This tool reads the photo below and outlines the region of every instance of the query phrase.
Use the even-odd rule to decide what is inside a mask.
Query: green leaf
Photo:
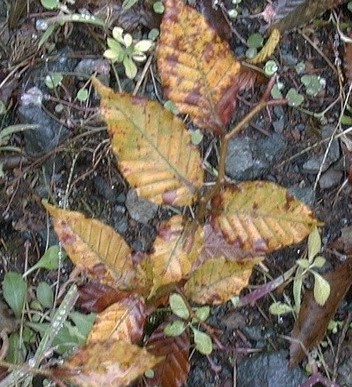
[[[209,317],[210,311],[210,307],[208,306],[203,306],[205,307],[200,307],[196,309],[195,314],[198,319],[202,321],[204,321]]]
[[[155,13],[160,14],[162,14],[163,13],[165,8],[164,7],[163,3],[160,1],[156,1],[153,5],[153,9]]]
[[[96,313],[84,314],[76,311],[72,311],[69,316],[79,330],[80,333],[86,338],[90,332],[94,323],[96,318]]]
[[[23,364],[25,360],[27,352],[26,347],[18,332],[13,332],[9,337],[9,341],[8,348],[5,359],[8,362],[12,364]]]
[[[52,289],[48,283],[44,282],[40,282],[37,287],[36,292],[37,298],[40,303],[43,307],[48,308],[48,309],[52,307],[54,302],[54,294]]]
[[[304,268],[300,267],[298,267],[296,273],[296,277],[294,278],[293,287],[293,293],[295,310],[297,314],[299,313],[301,305],[301,298],[303,282],[303,277],[302,277],[304,270]]]
[[[40,260],[26,272],[22,276],[25,277],[32,272],[40,268],[50,270],[57,270],[65,257],[65,254],[63,254],[61,249],[59,245],[54,245],[50,247],[49,247]]]
[[[23,279],[21,274],[14,272],[9,272],[5,274],[5,275],[2,287],[3,291],[3,296],[5,300],[13,311],[16,318],[20,318],[22,313],[22,309],[23,309],[27,294],[27,284]]]
[[[250,48],[255,48],[255,49],[259,48],[263,45],[264,39],[262,35],[258,33],[253,33],[255,34],[250,35],[248,39],[247,40],[247,46]]]
[[[49,10],[51,10],[57,8],[58,8],[59,4],[59,0],[41,0],[41,3],[43,7]]]
[[[288,99],[288,105],[292,107],[296,107],[301,105],[303,103],[304,99],[304,97],[297,92],[296,89],[292,88],[287,92],[286,97],[287,101]]]
[[[0,102],[0,115],[4,115],[6,112],[6,108],[5,104],[1,99]]]
[[[316,226],[315,226],[311,233],[309,234],[308,241],[308,259],[309,263],[312,263],[313,259],[321,250],[321,240],[319,232]]]
[[[268,76],[270,76],[274,75],[277,71],[278,70],[278,66],[276,62],[272,60],[270,60],[266,62],[264,69],[265,74]]]
[[[89,94],[87,89],[86,88],[82,88],[77,92],[77,96],[76,96],[78,101],[83,102],[87,101]]]
[[[208,334],[201,331],[193,327],[192,327],[194,338],[195,348],[201,353],[205,355],[209,355],[212,353],[213,347],[212,341],[210,336]]]
[[[319,274],[315,272],[312,272],[314,276],[315,279],[313,293],[314,291],[314,298],[317,303],[322,306],[325,304],[330,294],[330,283]]]
[[[309,263],[308,259],[299,259],[297,260],[296,261],[296,262],[300,267],[304,269],[308,269],[309,265],[310,267],[310,261]]]
[[[175,293],[170,296],[169,301],[170,306],[173,313],[179,317],[183,319],[188,319],[189,317],[189,312],[187,307],[182,297],[178,294]]]
[[[314,260],[313,265],[312,263],[312,267],[321,268],[325,265],[326,261],[326,259],[325,258],[321,256],[317,256]]]
[[[283,95],[282,95],[280,86],[277,82],[273,87],[271,91],[271,96],[275,99],[279,99],[283,98]]]
[[[164,331],[165,335],[170,336],[178,336],[182,334],[186,328],[186,324],[181,320],[176,320],[170,323],[165,326]]]
[[[343,115],[341,118],[341,124],[346,125],[352,125],[352,118],[351,116]]]
[[[198,129],[191,131],[191,140],[193,145],[199,145],[204,137],[203,132]]]
[[[280,302],[276,302],[272,304],[271,304],[269,308],[269,312],[274,315],[281,315],[293,312],[293,307],[285,303]]]
[[[128,78],[131,79],[135,78],[135,77],[137,73],[137,67],[131,58],[127,56],[125,56],[123,60],[123,64],[125,69],[125,72]]]
[[[125,10],[128,10],[129,9],[139,1],[137,0],[124,0],[122,4],[122,8]]]
[[[56,72],[52,72],[45,77],[45,83],[48,88],[51,89],[58,87],[61,83],[63,79],[63,75],[60,73]]]
[[[179,111],[176,106],[171,100],[167,100],[163,105],[165,109],[166,109],[171,112],[175,115],[176,115],[180,112]]]

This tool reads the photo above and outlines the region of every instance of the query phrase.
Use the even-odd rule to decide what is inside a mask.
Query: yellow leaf
[[[90,269],[103,262],[108,268],[110,272],[109,279],[110,285],[122,289],[131,288],[135,273],[132,262],[130,249],[121,236],[110,227],[97,220],[87,218],[79,212],[69,211],[57,208],[43,201],[44,206],[53,218],[53,222],[54,228],[68,255],[75,265],[82,268]]]
[[[138,194],[158,204],[187,205],[191,204],[203,182],[203,171],[199,152],[196,147],[192,145],[190,133],[186,129],[182,121],[157,102],[130,95],[114,93],[111,89],[101,84],[98,80],[94,79],[93,83],[101,97],[101,112],[108,126],[108,131],[112,141],[112,148],[118,159],[118,164],[121,171],[130,184],[135,187]]]
[[[152,368],[162,360],[162,357],[156,357],[151,354],[145,349],[123,341],[110,340],[105,342],[98,342],[87,345],[81,349],[55,373],[58,377],[62,377],[79,386],[86,387],[98,387],[127,386],[139,376],[143,375],[146,371]]]
[[[248,60],[248,63],[255,64],[262,63],[271,56],[274,52],[280,40],[281,36],[280,31],[277,29],[273,29],[267,41],[258,54],[253,57],[252,59]]]
[[[199,304],[220,304],[226,302],[232,297],[239,294],[241,290],[247,286],[254,265],[262,261],[263,257],[256,257],[248,260],[233,262],[222,257],[207,261],[200,266],[192,275],[185,285],[184,289],[186,297]]]
[[[221,230],[228,242],[234,244],[243,249],[255,253],[265,253],[300,241],[307,236],[318,222],[309,207],[304,204],[294,197],[284,188],[270,182],[257,181],[241,183],[233,187],[227,187],[219,196],[214,199],[213,204],[218,213],[214,218],[215,223]]]
[[[194,123],[201,128],[213,130],[219,133],[223,133],[223,128],[229,121],[235,108],[235,97],[243,85],[239,77],[241,66],[234,56],[228,43],[222,40],[208,24],[204,17],[191,7],[187,6],[180,0],[167,0],[160,30],[160,37],[157,52],[157,58],[158,68],[166,96],[173,101],[181,112],[190,115]]]
[[[145,304],[142,298],[135,296],[130,296],[119,302],[114,303],[102,312],[98,314],[95,322],[87,340],[87,345],[100,341],[106,341],[111,339],[134,343],[139,342],[143,334],[144,323],[146,316]]]
[[[187,276],[192,269],[192,265],[197,258],[202,247],[203,239],[203,232],[202,228],[198,228],[193,236],[183,229],[182,216],[175,216],[163,225],[154,244],[154,252],[150,255],[149,259],[153,268],[153,287],[150,296],[154,295],[158,288],[170,284],[176,283]]]

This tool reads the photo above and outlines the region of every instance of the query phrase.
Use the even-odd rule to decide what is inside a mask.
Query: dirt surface
[[[30,8],[17,15],[13,9],[10,29],[6,12],[2,13],[0,36],[2,46],[0,68],[0,98],[9,110],[1,118],[1,129],[17,124],[40,124],[41,128],[13,134],[6,145],[17,148],[14,152],[0,149],[0,162],[3,170],[0,182],[0,279],[10,270],[22,273],[41,257],[47,246],[57,242],[41,202],[44,197],[52,203],[85,213],[112,226],[123,236],[134,251],[149,251],[156,235],[156,224],[170,211],[152,208],[130,197],[128,185],[117,169],[104,126],[97,114],[98,101],[92,90],[87,102],[80,103],[73,98],[94,71],[107,82],[116,87],[108,62],[102,58],[106,36],[92,26],[81,24],[65,25],[57,30],[43,47],[38,50],[38,41],[42,32],[36,31],[36,23],[45,16],[43,9],[30,2]],[[323,253],[332,268],[342,259],[329,245],[351,221],[351,196],[350,177],[352,140],[340,118],[349,113],[344,109],[348,103],[348,81],[342,81],[344,47],[337,30],[336,21],[350,25],[350,14],[345,6],[341,6],[333,13],[327,12],[313,23],[284,35],[273,57],[279,66],[278,75],[286,90],[293,87],[306,97],[300,109],[285,106],[269,109],[254,119],[241,136],[250,154],[251,162],[240,156],[239,163],[250,163],[248,169],[237,170],[239,161],[228,162],[227,174],[239,180],[260,179],[274,181],[289,189],[299,198],[311,206],[324,225],[322,229]],[[298,386],[307,379],[306,362],[294,369],[288,369],[288,336],[295,322],[291,314],[279,317],[269,314],[268,309],[273,300],[283,300],[283,293],[291,297],[290,289],[281,289],[251,305],[236,310],[231,303],[213,309],[210,324],[220,330],[223,349],[216,349],[209,358],[194,353],[191,358],[192,368],[187,386],[232,386],[237,379],[237,386]],[[338,349],[341,330],[329,334],[327,348],[323,350],[325,365],[318,356],[313,366],[329,379],[334,375],[339,386],[352,386],[351,330],[347,331]],[[242,1],[239,18],[233,24],[234,30],[230,42],[237,56],[244,56],[246,49],[242,40],[267,26],[262,17],[251,17],[262,12],[267,2]],[[270,255],[264,262],[268,273],[258,269],[252,276],[250,289],[280,275],[290,268],[306,249],[306,242]],[[142,36],[158,23],[142,6],[123,21],[136,36]],[[138,88],[138,94],[162,99],[162,88],[158,82],[156,66],[153,59]],[[295,66],[302,62],[305,66],[305,74],[318,75],[325,79],[327,85],[315,96],[307,96]],[[233,122],[238,121],[258,101],[263,90],[263,86],[241,94]],[[206,135],[200,147],[210,164],[216,159],[217,142],[211,135]],[[63,72],[63,87],[54,91],[45,87],[44,80],[49,71]],[[343,324],[352,306],[349,293],[334,318]],[[41,106],[26,105],[25,101],[34,86],[43,96]],[[138,80],[128,80],[118,68],[121,84],[126,93],[133,91]],[[61,281],[66,281],[72,268],[68,262],[61,269]],[[252,170],[264,152],[269,153],[260,170]],[[45,273],[45,280],[55,281],[57,273]],[[99,8],[99,2],[87,2],[87,7],[92,10]],[[7,8],[6,2],[0,1],[0,10]],[[281,145],[271,147],[276,137]],[[230,2],[225,2],[224,7],[230,7]]]

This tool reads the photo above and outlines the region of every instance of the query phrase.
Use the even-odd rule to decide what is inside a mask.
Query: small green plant
[[[133,79],[137,73],[137,67],[135,62],[144,62],[146,59],[146,53],[151,49],[153,42],[148,39],[142,40],[135,42],[130,34],[126,33],[124,35],[123,29],[119,27],[115,27],[112,32],[112,37],[107,38],[107,44],[109,48],[104,52],[104,56],[113,63],[117,62],[123,64],[127,78]]]
[[[2,285],[3,298],[11,309],[17,322],[18,329],[9,334],[9,344],[5,359],[10,364],[23,364],[31,353],[33,348],[40,338],[34,357],[38,366],[48,351],[53,351],[60,355],[71,352],[75,348],[84,343],[95,320],[95,313],[83,314],[74,310],[74,304],[78,295],[76,286],[70,289],[59,307],[55,299],[55,293],[52,285],[44,281],[40,281],[34,288],[30,287],[26,279],[29,274],[38,269],[54,270],[58,269],[64,256],[60,247],[55,245],[48,249],[39,261],[23,275],[11,271],[6,273]],[[33,376],[13,371],[9,376],[14,383],[29,379]]]
[[[249,36],[246,42],[248,48],[246,52],[246,57],[249,58],[249,59],[254,57],[257,53],[259,48],[261,48],[263,46],[264,40],[263,36],[259,33],[254,33]]]
[[[325,304],[330,294],[330,283],[320,275],[316,270],[321,268],[326,264],[326,259],[319,255],[321,248],[321,238],[318,229],[315,227],[308,237],[308,251],[305,257],[301,258],[296,261],[297,265],[296,275],[293,281],[293,289],[294,307],[289,302],[285,303],[281,302],[276,302],[271,305],[269,309],[270,313],[277,315],[293,312],[298,314],[301,305],[303,282],[307,275],[313,275],[314,279],[314,285],[313,292],[315,301],[322,306]]]
[[[172,311],[178,318],[167,325],[164,330],[164,333],[169,336],[178,336],[182,334],[188,326],[192,330],[195,347],[200,353],[207,355],[211,354],[213,347],[212,339],[208,334],[195,327],[195,325],[205,321],[209,316],[210,310],[209,306],[194,308],[190,311],[181,295],[175,293],[169,296],[169,304]]]
[[[326,83],[325,79],[319,76],[315,75],[304,75],[301,77],[301,81],[304,86],[305,86],[306,90],[306,94],[313,97],[317,96],[325,87]]]

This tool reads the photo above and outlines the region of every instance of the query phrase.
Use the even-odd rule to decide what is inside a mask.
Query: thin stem
[[[276,100],[271,100],[267,101],[263,100],[258,103],[234,128],[221,139],[220,152],[219,164],[218,171],[218,176],[215,184],[204,196],[200,198],[198,210],[196,216],[197,219],[202,220],[205,216],[207,211],[207,207],[209,200],[215,196],[223,185],[225,181],[225,165],[228,146],[229,141],[234,137],[258,114],[264,109],[270,106],[284,105],[288,103],[286,99],[278,99]]]

